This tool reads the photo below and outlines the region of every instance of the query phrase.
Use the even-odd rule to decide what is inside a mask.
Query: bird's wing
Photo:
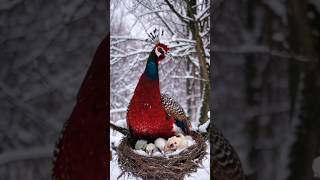
[[[191,133],[190,132],[190,129],[191,127],[189,119],[186,114],[181,105],[173,99],[173,98],[166,94],[161,94],[161,102],[167,114],[172,117],[176,120],[176,122],[175,124],[181,128],[187,134]]]
[[[188,118],[181,105],[173,99],[173,98],[166,94],[161,94],[161,101],[162,105],[164,108],[167,114],[171,116],[175,119],[180,120],[187,120]]]
[[[240,160],[237,154],[229,142],[217,128],[212,124],[213,143],[213,157],[212,155],[213,161],[213,167],[217,167],[213,169],[213,175],[216,179],[227,180],[233,179],[242,180],[246,180],[246,177],[242,168],[242,165]]]

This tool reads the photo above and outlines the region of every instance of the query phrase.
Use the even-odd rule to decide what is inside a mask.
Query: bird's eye
[[[164,54],[164,50],[162,48],[158,48],[158,51],[162,54]]]

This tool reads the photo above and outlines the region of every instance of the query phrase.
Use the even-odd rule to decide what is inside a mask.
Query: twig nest
[[[172,155],[168,157],[154,156],[146,156],[142,154],[135,152],[135,145],[137,144],[137,140],[132,139],[128,137],[123,138],[117,149],[118,159],[119,166],[123,172],[122,174],[127,173],[140,178],[148,180],[152,179],[171,180],[181,180],[187,175],[193,172],[196,172],[198,167],[200,167],[202,160],[206,154],[206,150],[207,146],[204,139],[201,134],[195,132],[191,132],[191,136],[196,143],[188,147],[178,154]],[[146,151],[152,151],[156,147],[160,146],[165,148],[164,144],[162,139],[158,140],[157,138],[154,145],[150,143],[146,145]]]

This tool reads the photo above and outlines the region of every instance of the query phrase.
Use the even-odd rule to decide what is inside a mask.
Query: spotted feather
[[[229,142],[217,128],[212,124],[212,132],[213,138],[211,138],[212,143],[211,144],[213,151],[212,157],[213,175],[214,179],[221,180],[246,180],[246,177],[242,168],[242,165],[240,160],[237,154],[234,149],[230,144]]]

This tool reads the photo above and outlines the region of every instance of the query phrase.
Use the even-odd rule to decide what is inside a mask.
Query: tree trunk
[[[301,121],[299,126],[296,130],[296,140],[292,146],[291,155],[292,159],[289,165],[291,173],[288,179],[291,180],[309,180],[313,179],[312,164],[313,160],[318,154],[320,148],[320,144],[319,140],[320,136],[320,113],[319,109],[320,105],[320,77],[319,58],[317,62],[308,62],[305,67],[305,75],[302,107],[301,112]],[[312,27],[307,16],[307,1],[292,0],[288,1],[289,12],[290,34],[290,42],[292,47],[296,52],[301,53],[310,59],[318,58],[318,56],[315,50],[315,38],[312,34]]]
[[[196,8],[192,8],[197,6],[196,5],[196,0],[191,0],[187,2],[187,15],[193,19],[193,21],[189,21],[188,25],[192,34],[192,38],[196,41],[196,50],[199,61],[200,70],[200,74],[202,81],[200,84],[200,87],[202,95],[202,106],[200,112],[200,116],[199,120],[201,124],[205,123],[208,119],[209,106],[210,94],[209,70],[206,60],[204,47],[201,36],[200,35],[199,23],[195,21]]]

